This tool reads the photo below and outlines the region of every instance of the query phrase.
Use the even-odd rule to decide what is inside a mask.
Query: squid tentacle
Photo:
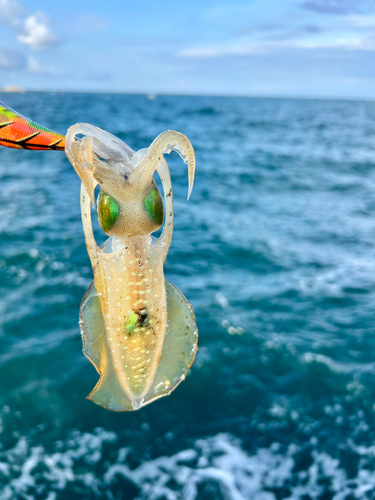
[[[161,234],[157,241],[160,241],[166,246],[164,262],[171,244],[174,224],[173,194],[171,178],[169,168],[167,163],[163,157],[162,160],[157,164],[156,170],[159,176],[162,183],[164,192],[165,212],[165,217],[164,226]]]

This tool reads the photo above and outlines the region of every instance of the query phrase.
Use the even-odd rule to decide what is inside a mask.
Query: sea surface
[[[187,168],[175,152],[168,156],[175,196],[175,232],[164,270],[167,278],[183,292],[194,307],[199,331],[199,351],[188,378],[171,394],[136,412],[114,414],[85,399],[98,380],[97,372],[83,354],[78,321],[80,301],[93,278],[80,220],[79,180],[63,152],[0,150],[0,500],[113,500],[117,499],[184,500],[346,500],[375,498],[375,102],[126,95],[25,93],[0,95],[1,100],[41,124],[64,134],[71,124],[84,121],[110,131],[136,150],[148,146],[159,133],[172,128],[189,136],[197,155],[196,181],[191,199],[187,202]],[[96,224],[97,241],[105,241]]]

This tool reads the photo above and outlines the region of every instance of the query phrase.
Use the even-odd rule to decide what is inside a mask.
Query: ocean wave
[[[180,500],[211,499],[246,500],[252,498],[259,500],[277,500],[283,498],[290,500],[321,499],[343,500],[372,498],[375,481],[375,472],[367,467],[366,460],[363,460],[355,477],[349,477],[339,460],[317,447],[314,439],[305,447],[291,444],[286,448],[275,442],[267,448],[260,448],[253,455],[243,449],[239,440],[230,434],[221,433],[211,437],[197,440],[191,448],[183,450],[173,455],[147,460],[134,468],[130,466],[128,457],[132,450],[126,447],[118,448],[118,440],[115,433],[99,428],[92,433],[73,432],[67,440],[56,444],[56,451],[48,452],[41,446],[29,446],[27,438],[21,438],[14,448],[0,453],[0,476],[4,487],[0,494],[0,500],[31,499],[36,498],[54,500],[60,498],[101,498],[111,500],[115,498],[146,500]],[[352,451],[361,459],[368,451],[351,444]],[[373,445],[369,449],[373,457]],[[114,454],[116,459],[107,459]]]

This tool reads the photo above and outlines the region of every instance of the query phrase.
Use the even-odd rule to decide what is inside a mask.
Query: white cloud
[[[223,43],[219,45],[215,46],[211,45],[212,46],[189,48],[181,50],[177,53],[177,57],[192,58],[211,58],[232,55],[237,55],[256,54],[264,52],[267,48],[265,44],[264,45],[253,43],[247,43],[242,44],[238,43],[228,42],[227,44]]]
[[[58,39],[52,32],[49,25],[47,17],[41,12],[35,13],[25,18],[25,12],[22,6],[15,0],[0,0],[0,24],[5,24],[10,26],[15,31],[18,41],[23,44],[29,46],[33,49],[43,50],[52,48],[58,43]]]
[[[375,15],[368,16],[362,15],[351,15],[346,18],[346,20],[348,24],[348,26],[352,26],[353,28],[364,29],[375,29]]]
[[[357,37],[339,37],[331,42],[320,42],[314,43],[306,41],[302,41],[296,42],[295,47],[305,49],[335,49],[352,50],[371,51],[375,51],[375,43],[370,40],[363,40]]]
[[[39,13],[29,16],[24,22],[21,31],[17,38],[20,43],[27,45],[34,49],[43,50],[49,49],[55,46],[58,42],[57,38],[53,34],[50,29],[46,18],[43,14]]]
[[[325,14],[329,14],[348,15],[348,14],[364,12],[366,13],[374,10],[373,0],[307,0],[303,2],[302,7],[311,10],[321,13]]]
[[[228,56],[236,56],[256,54],[270,54],[278,51],[295,49],[304,50],[316,49],[356,51],[375,51],[375,15],[352,14],[341,17],[340,22],[319,25],[303,23],[299,26],[295,24],[291,27],[283,24],[273,24],[257,26],[236,33],[236,37],[229,38],[225,41],[213,42],[185,48],[177,52],[177,56],[183,58],[214,58]],[[317,4],[324,0],[316,0]]]
[[[225,44],[222,43],[215,46],[198,47],[184,49],[175,54],[179,57],[188,58],[212,58],[228,56],[235,56],[270,53],[279,50],[292,49],[313,50],[311,49],[352,50],[375,51],[375,41],[368,39],[362,39],[358,37],[347,37],[339,36],[329,41],[325,40],[313,40],[309,39],[301,40],[270,41],[260,42],[234,43],[230,41]]]
[[[14,0],[0,0],[0,22],[4,23],[9,23],[13,25],[18,24],[19,18],[23,12],[23,8]]]

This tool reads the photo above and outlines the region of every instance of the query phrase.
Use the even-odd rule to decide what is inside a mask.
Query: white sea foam
[[[283,488],[283,498],[290,500],[310,499],[317,500],[325,493],[330,492],[333,500],[344,500],[350,498],[362,499],[375,488],[375,472],[366,467],[359,470],[357,477],[350,480],[338,460],[323,451],[311,451],[312,463],[302,470],[294,473],[299,446],[292,444],[286,449],[276,443],[267,448],[259,449],[252,455],[244,451],[239,440],[229,434],[219,434],[213,437],[197,440],[193,447],[168,457],[164,456],[143,463],[133,470],[126,461],[131,448],[117,448],[118,439],[114,433],[97,428],[93,434],[74,432],[67,441],[58,443],[60,450],[48,454],[42,446],[29,446],[26,438],[21,438],[15,447],[0,454],[0,474],[5,487],[0,493],[0,500],[13,500],[19,498],[33,499],[37,493],[47,500],[59,499],[59,492],[67,491],[73,482],[80,485],[80,491],[85,491],[87,495],[110,500],[114,498],[113,490],[119,491],[118,481],[122,476],[128,485],[134,484],[134,493],[132,498],[152,500],[164,499],[173,500],[193,500],[199,498],[242,500],[252,499],[261,500],[277,500],[276,492]],[[366,454],[373,455],[373,445],[365,449],[349,443],[349,447],[360,456]],[[111,462],[102,453],[104,442],[116,452],[116,460]],[[128,498],[124,489],[124,498]]]

